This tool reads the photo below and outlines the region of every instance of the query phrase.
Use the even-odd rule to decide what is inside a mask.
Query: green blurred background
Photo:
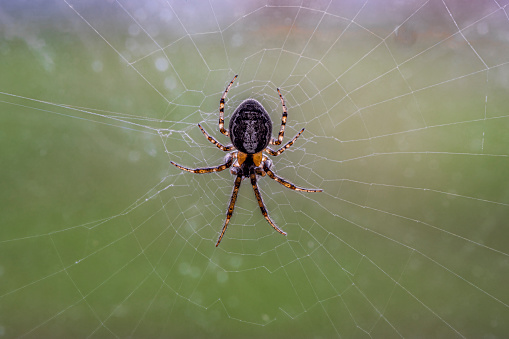
[[[0,1],[0,338],[132,337],[137,338],[365,338],[429,337],[500,338],[509,337],[509,114],[509,23],[505,1],[324,1],[101,1]],[[232,221],[219,247],[215,247],[233,185],[233,176],[227,172],[203,175],[184,173],[169,164],[170,159],[191,168],[221,164],[224,154],[202,136],[197,123],[223,143],[229,142],[217,129],[219,98],[234,74],[240,74],[227,99],[225,120],[243,99],[254,97],[267,108],[277,131],[282,111],[276,89],[281,87],[289,112],[285,141],[305,127],[306,131],[288,151],[274,159],[274,172],[300,186],[325,189],[320,194],[292,192],[266,177],[258,182],[270,216],[289,236],[280,236],[263,219],[249,184],[243,182]]]

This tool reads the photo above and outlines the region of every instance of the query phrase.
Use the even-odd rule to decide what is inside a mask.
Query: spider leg
[[[292,140],[287,143],[282,147],[276,151],[275,151],[268,147],[265,150],[271,155],[276,156],[282,153],[288,148],[293,145],[293,144],[301,134],[302,134],[305,129],[303,128]]]
[[[234,77],[226,88],[220,100],[219,113],[219,126],[220,132],[226,136],[229,136],[229,132],[224,128],[224,113],[225,99],[228,92],[233,83],[237,77],[239,75],[235,75]]]
[[[225,232],[230,220],[233,213],[234,208],[238,193],[239,188],[242,180],[242,174],[238,174],[235,180],[234,187],[231,197],[227,213],[227,215],[224,226],[218,239],[216,244],[216,248],[218,246]]]
[[[251,183],[256,197],[260,208],[262,213],[265,218],[274,229],[278,232],[283,235],[287,235],[287,234],[275,225],[268,215],[267,211],[265,207],[260,193],[257,184],[256,175],[253,171],[250,175]]]
[[[224,146],[214,138],[207,133],[202,127],[199,123],[198,126],[201,130],[202,132],[209,141],[223,151],[227,152],[232,150],[234,149],[233,145]]]
[[[225,163],[221,165],[215,167],[199,168],[193,169],[182,166],[172,161],[170,161],[170,163],[182,170],[187,171],[193,173],[203,174],[204,173],[218,172],[230,167],[232,167],[231,166],[233,162],[233,156],[230,152],[225,158]]]
[[[279,88],[277,88],[278,94],[279,94],[283,109],[281,125],[277,141],[273,137],[270,143],[274,145],[280,145],[282,142],[284,134],[286,122],[287,120],[287,109],[283,98]]]
[[[263,168],[265,172],[266,172],[268,176],[278,182],[284,186],[293,190],[305,192],[321,192],[324,190],[320,189],[308,189],[299,187],[288,181],[278,176],[273,172],[271,171],[267,162],[266,160],[263,164]]]

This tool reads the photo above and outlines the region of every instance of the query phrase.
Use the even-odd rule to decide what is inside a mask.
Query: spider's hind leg
[[[268,147],[264,150],[271,155],[273,156],[277,156],[284,152],[287,149],[291,147],[298,138],[303,133],[305,129],[303,127],[300,132],[290,141],[287,143],[282,147],[276,151],[273,150],[269,147]]]
[[[198,124],[198,126],[204,135],[211,143],[215,145],[220,149],[226,152],[230,151],[234,149],[233,145],[229,145],[225,146],[223,145],[213,137],[208,134],[200,124]]]
[[[287,109],[282,95],[279,88],[277,88],[278,93],[280,98],[283,110],[280,129],[277,140],[273,138],[270,142],[270,144],[276,145],[280,145],[282,142],[284,135],[285,128],[287,119]]]
[[[220,100],[219,113],[219,126],[220,132],[226,136],[229,136],[229,132],[224,128],[224,115],[225,99],[228,92],[238,75],[235,75],[234,77],[226,88]]]

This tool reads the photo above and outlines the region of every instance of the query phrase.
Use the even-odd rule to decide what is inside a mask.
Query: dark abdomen
[[[234,112],[230,120],[229,127],[230,138],[235,148],[241,152],[248,154],[254,154],[260,152],[267,147],[271,138],[272,130],[272,123],[268,114],[261,104],[257,101],[253,99],[247,99],[240,104]]]

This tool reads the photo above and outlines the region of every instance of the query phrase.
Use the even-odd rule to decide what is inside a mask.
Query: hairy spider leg
[[[253,172],[250,175],[251,183],[257,200],[262,213],[265,218],[272,227],[278,232],[283,235],[287,235],[287,234],[275,225],[268,215],[267,211],[264,204],[260,193],[257,184],[256,174],[257,173]]]
[[[206,173],[217,172],[222,171],[232,166],[233,160],[233,156],[228,156],[226,162],[223,164],[215,167],[199,168],[193,169],[182,166],[172,161],[169,162],[181,170],[187,171],[193,173],[201,174]]]
[[[227,213],[227,215],[224,226],[218,239],[216,244],[216,248],[218,246],[225,232],[233,213],[234,208],[242,178],[242,174],[238,174],[235,180],[234,187],[231,197]]]
[[[285,128],[287,119],[287,109],[283,98],[279,88],[277,88],[278,94],[279,94],[283,109],[282,117],[281,121],[281,125],[277,140],[276,141],[273,137],[270,143],[271,144],[276,145],[280,145],[282,142],[284,135]]]
[[[202,127],[199,123],[198,126],[201,130],[202,132],[209,141],[223,151],[227,152],[233,150],[235,146],[231,145],[225,146],[223,145],[213,137],[208,134]]]
[[[264,171],[266,172],[268,176],[278,182],[284,186],[293,190],[307,192],[321,192],[324,190],[320,189],[308,189],[300,187],[297,186],[290,182],[285,179],[278,176],[273,172],[271,171],[267,162],[268,161],[264,161],[263,166]]]
[[[224,115],[225,99],[228,92],[238,75],[235,75],[234,77],[226,88],[220,100],[219,113],[219,126],[220,132],[226,136],[229,136],[229,132],[224,128]]]
[[[273,156],[277,156],[282,153],[291,146],[293,145],[293,144],[297,139],[303,132],[305,129],[303,128],[292,140],[287,143],[282,147],[276,151],[275,151],[268,147],[264,150],[268,153]]]

